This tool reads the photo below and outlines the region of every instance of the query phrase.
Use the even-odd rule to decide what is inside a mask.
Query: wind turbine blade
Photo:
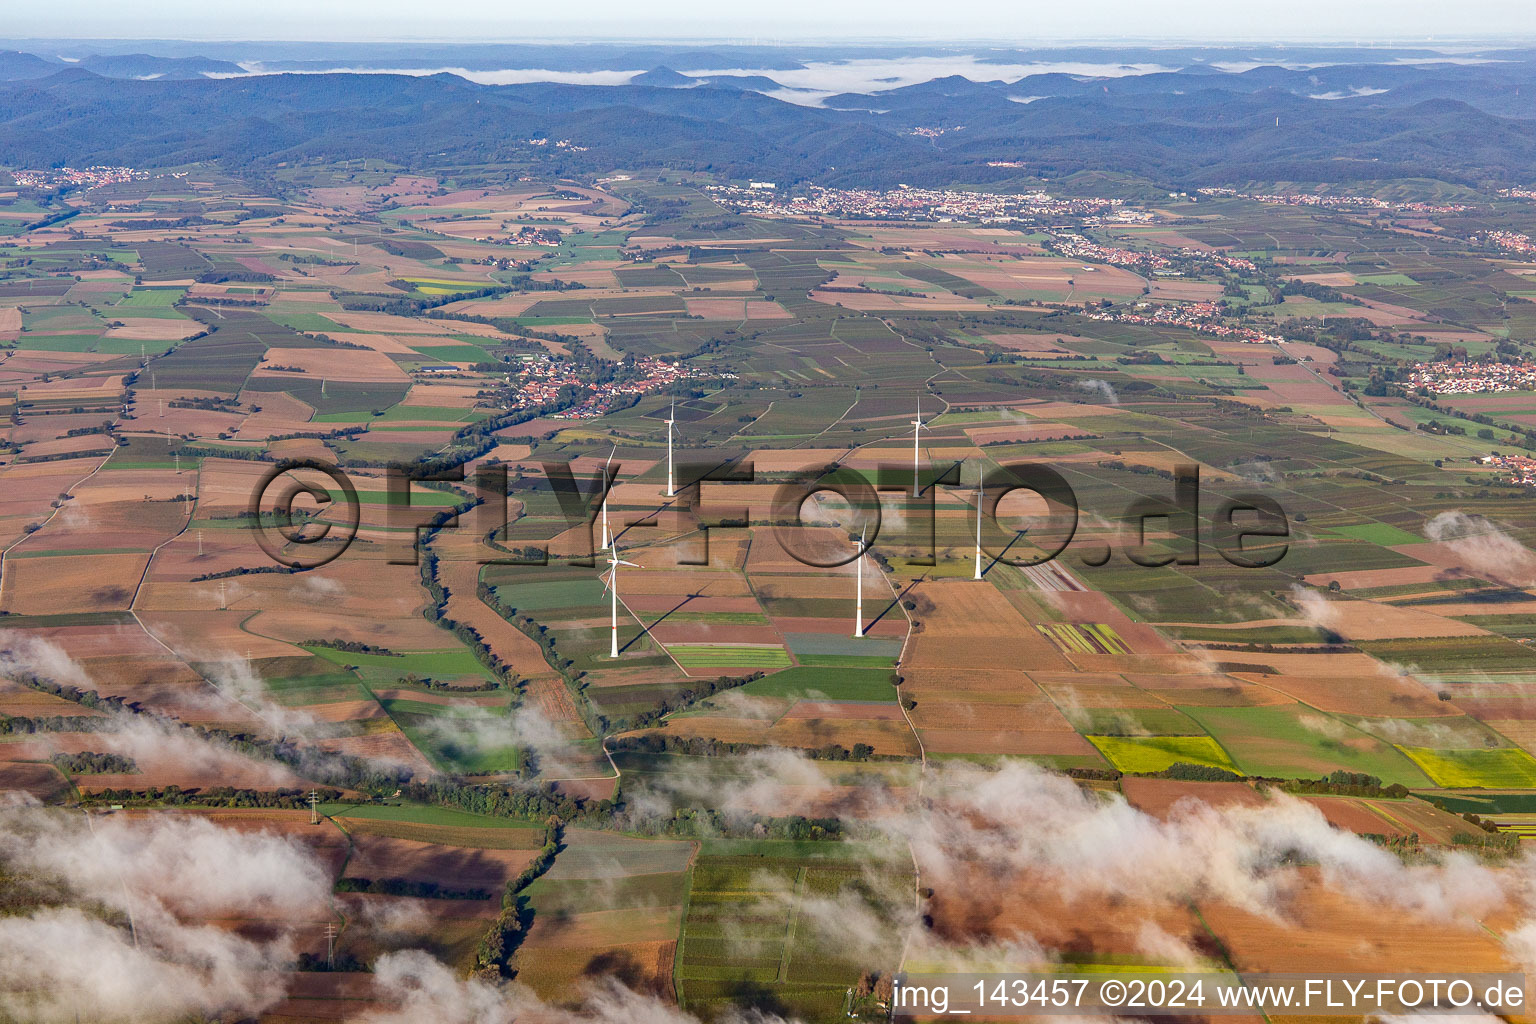
[[[605,464],[605,468],[610,465],[611,465],[612,459],[616,453],[616,442],[612,448],[609,456]]]
[[[624,560],[619,560],[618,564],[625,566],[636,568],[641,568],[644,567],[636,563],[631,562]]]

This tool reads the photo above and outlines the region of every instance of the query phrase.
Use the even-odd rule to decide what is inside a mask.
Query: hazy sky
[[[892,38],[990,40],[1005,45],[1082,40],[1421,42],[1454,39],[1527,41],[1536,36],[1536,1],[1523,0],[1139,0],[775,0],[749,3],[738,0],[589,0],[559,4],[521,0],[456,0],[429,4],[418,0],[261,0],[255,4],[222,0],[1,0],[0,34],[7,38],[152,38],[250,40],[404,40],[529,41],[565,38],[705,38],[747,42],[813,38],[823,40]]]

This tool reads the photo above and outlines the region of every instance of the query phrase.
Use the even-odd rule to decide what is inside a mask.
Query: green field
[[[895,657],[848,655],[805,655],[797,658],[801,666],[810,667],[857,669],[888,668],[895,666]]]
[[[281,312],[270,310],[266,313],[267,318],[278,324],[296,331],[328,334],[347,333],[351,330],[318,313],[304,312]]]
[[[1536,669],[1536,653],[1522,644],[1498,635],[1412,638],[1360,641],[1356,645],[1380,660],[1391,663],[1411,665],[1424,672],[1463,672],[1476,674],[1502,672],[1528,673]]]
[[[522,613],[535,614],[548,611],[570,609],[606,609],[606,603],[603,599],[603,588],[594,568],[592,577],[579,577],[535,582],[537,575],[527,572],[520,573],[518,583],[496,585],[497,597],[504,603]],[[491,570],[487,570],[487,582],[492,582]]]
[[[413,346],[413,350],[419,353],[427,360],[433,362],[457,362],[476,363],[495,362],[494,358],[482,346],[464,343],[462,344],[429,346],[425,345]]]
[[[668,651],[677,662],[686,669],[702,669],[736,667],[759,668],[777,668],[792,665],[789,655],[782,647],[754,647],[702,644],[675,644],[668,647]]]
[[[1086,735],[1115,736],[1203,736],[1206,732],[1199,723],[1179,709],[1169,708],[1085,708],[1074,712],[1071,719],[1078,731]]]
[[[477,814],[439,806],[408,804],[380,804],[336,802],[319,804],[320,814],[385,821],[394,821],[453,828],[467,827],[530,830],[534,823],[519,819]]]
[[[1424,786],[1429,781],[1419,769],[1395,747],[1339,719],[1295,704],[1263,707],[1180,707],[1181,711],[1199,724],[1220,743],[1243,774],[1290,778],[1317,778],[1339,770],[1378,776],[1385,784],[1399,783],[1411,788]]]
[[[140,287],[135,289],[117,304],[117,308],[170,308],[187,293],[187,289],[178,287],[160,288],[146,288]]]
[[[482,281],[469,281],[440,278],[434,278],[415,276],[405,276],[400,279],[414,284],[433,286],[440,289],[440,293],[453,293],[459,291],[469,291],[487,287],[490,282]],[[426,288],[420,289],[425,292]]]
[[[1434,793],[1431,798],[1436,804],[1440,804],[1455,813],[1476,813],[1481,815],[1500,814],[1536,814],[1536,792],[1530,791],[1504,792],[1491,791],[1486,793],[1468,794]]]
[[[801,666],[786,669],[742,686],[739,691],[752,696],[801,699],[817,696],[830,700],[869,701],[891,701],[895,699],[894,673],[888,669],[866,668],[840,668],[832,669]]]
[[[447,492],[412,486],[408,498],[399,497],[387,491],[356,491],[359,504],[404,507],[448,507],[466,503],[469,499]],[[332,490],[332,501],[341,502],[345,500],[345,495],[337,490]]]
[[[416,748],[441,770],[468,775],[514,772],[522,765],[522,752],[513,740],[512,723],[504,711],[499,714],[488,708],[457,707],[406,699],[385,699],[378,702]]]
[[[863,863],[802,855],[795,844],[737,842],[724,847],[716,843],[700,854],[691,873],[687,908],[674,971],[680,1006],[707,1019],[751,989],[769,999],[786,1014],[804,1020],[831,1020],[840,1015],[847,989],[865,968],[864,958],[895,956],[904,933],[895,923],[896,909],[912,897],[909,867],[872,868]],[[801,909],[809,901],[848,900],[858,902],[873,921],[890,921],[877,945],[882,948],[863,952]]]
[[[1332,528],[1330,532],[1350,539],[1363,541],[1383,547],[1387,547],[1423,543],[1425,538],[1407,532],[1389,524],[1381,523],[1371,523]]]
[[[305,645],[305,649],[333,664],[353,666],[359,670],[366,680],[392,680],[409,674],[443,680],[472,676],[490,680],[495,679],[470,650],[459,648],[428,651],[398,652],[398,655],[386,655],[355,653],[317,645]]]

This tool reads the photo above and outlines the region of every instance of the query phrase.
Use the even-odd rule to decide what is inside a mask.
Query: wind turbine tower
[[[606,549],[611,547],[613,540],[609,527],[608,516],[608,501],[613,482],[610,475],[610,468],[613,455],[617,452],[615,443],[604,468],[603,485],[603,498],[601,507],[602,529],[602,547]]]
[[[862,569],[865,551],[865,531],[861,530],[859,553],[856,559],[856,608],[853,637],[857,638],[864,635],[862,600]]]
[[[641,569],[641,565],[620,559],[614,543],[610,548],[609,562],[610,568],[603,578],[604,583],[611,596],[611,640],[610,657],[616,660],[619,656],[618,627],[618,607],[617,584],[618,567],[622,565]]]
[[[917,404],[917,412],[916,417],[911,423],[914,428],[913,473],[913,498],[920,497],[919,463],[920,455],[920,434],[922,430],[929,429],[923,421],[919,397]]]
[[[982,514],[982,507],[984,499],[983,472],[984,468],[978,463],[978,477],[976,493],[975,548],[975,566],[973,579],[979,581],[983,579],[981,536]]]
[[[673,450],[673,438],[675,421],[675,398],[672,402],[669,417],[665,422],[668,428],[667,439],[667,484],[666,497],[675,497],[675,488]]]

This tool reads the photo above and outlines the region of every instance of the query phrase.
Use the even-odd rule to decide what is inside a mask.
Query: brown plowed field
[[[834,719],[903,721],[900,708],[892,703],[820,701],[800,700],[783,717],[787,719]]]
[[[1127,776],[1120,780],[1121,791],[1132,806],[1155,817],[1166,819],[1171,808],[1182,800],[1194,800],[1215,807],[1262,804],[1263,799],[1253,788],[1242,782],[1199,783],[1167,779],[1145,778]]]
[[[1069,669],[1070,665],[1047,640],[996,589],[967,580],[938,580],[922,585],[918,592],[932,604],[931,610],[918,610],[924,631],[913,636],[903,665],[912,669],[952,667],[962,663],[969,669],[999,668],[1025,670]]]
[[[509,878],[521,871],[535,857],[536,849],[494,849],[450,847],[414,840],[353,832],[353,853],[346,867],[346,877],[381,878],[400,878],[417,881],[432,881],[451,888],[479,888],[498,891]]]
[[[543,844],[544,832],[538,828],[518,828],[433,825],[414,822],[352,817],[341,814],[334,817],[354,836],[371,836],[410,841],[423,845],[463,847],[481,850],[535,851]]]
[[[430,763],[410,742],[402,732],[383,732],[359,736],[320,740],[315,745],[326,750],[403,765],[411,769],[419,779],[435,774],[435,770]]]
[[[1278,920],[1220,904],[1201,903],[1205,920],[1226,945],[1237,968],[1244,971],[1297,972],[1315,971],[1320,963],[1337,972],[1368,971],[1396,974],[1427,972],[1497,971],[1509,968],[1498,938],[1473,926],[1459,927],[1419,918],[1397,909],[1385,914],[1380,906],[1366,903],[1315,882],[1313,869],[1301,869],[1302,877],[1312,880],[1290,898],[1288,920]]]
[[[1410,830],[1397,825],[1375,812],[1373,802],[1348,797],[1326,796],[1301,796],[1300,799],[1317,807],[1333,826],[1361,834],[1408,835]]]
[[[1321,710],[1345,714],[1405,717],[1448,717],[1460,714],[1460,710],[1448,702],[1438,700],[1430,691],[1413,681],[1374,670],[1363,676],[1345,676],[1338,673],[1341,668],[1329,658],[1326,666],[1320,661],[1316,670],[1330,672],[1328,676],[1279,675],[1247,677]]]
[[[126,610],[149,558],[148,552],[135,553],[59,556],[32,558],[10,558],[6,560],[3,610],[14,614],[35,615]]]

